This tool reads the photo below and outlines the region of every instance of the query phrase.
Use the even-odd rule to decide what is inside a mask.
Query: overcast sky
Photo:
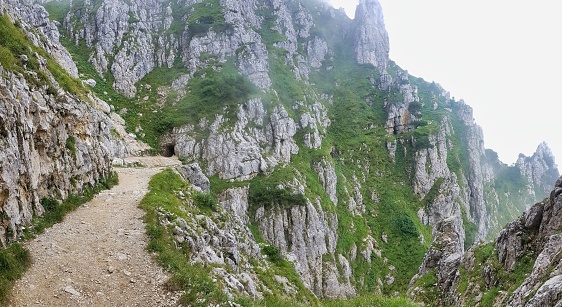
[[[519,153],[530,156],[542,140],[548,143],[557,158],[558,164],[562,164],[562,90],[560,73],[562,69],[562,44],[560,40],[562,25],[562,3],[550,0],[524,1],[492,0],[455,1],[447,0],[378,0],[382,4],[386,27],[390,38],[390,58],[414,76],[439,83],[457,99],[463,99],[474,108],[475,121],[483,127],[486,147],[498,152],[501,160],[508,164],[515,162]],[[335,7],[344,7],[350,17],[354,16],[356,0],[330,0]]]

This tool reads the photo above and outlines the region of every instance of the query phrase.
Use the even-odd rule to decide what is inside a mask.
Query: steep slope
[[[68,53],[59,43],[57,28],[47,20],[47,12],[41,6],[25,5],[17,1],[0,2],[0,198],[1,220],[0,225],[0,241],[2,246],[18,239],[33,217],[42,215],[44,211],[54,209],[52,200],[64,200],[71,194],[80,194],[109,177],[112,171],[111,162],[113,158],[128,153],[125,142],[115,129],[120,129],[109,118],[110,106],[93,96],[76,76],[77,70]]]
[[[530,208],[518,219],[506,225],[501,231],[495,242],[473,247],[464,256],[456,274],[451,276],[449,283],[450,287],[439,290],[444,291],[442,299],[444,305],[463,306],[467,305],[486,306],[558,306],[562,298],[560,272],[560,253],[562,249],[560,230],[562,226],[560,216],[558,212],[562,202],[560,194],[562,183],[562,177],[556,181],[555,186],[549,197]]]
[[[494,236],[502,224],[518,216],[525,206],[545,196],[545,180],[559,175],[551,153],[543,144],[532,158],[522,157],[514,167],[501,163],[493,151],[484,149],[482,129],[475,124],[471,108],[462,101],[455,101],[438,85],[412,76],[388,59],[389,44],[380,5],[376,0],[361,0],[354,21],[321,1],[279,0],[129,1],[101,0],[45,3],[52,19],[64,28],[61,40],[70,50],[82,77],[96,81],[92,90],[124,117],[129,131],[165,155],[178,155],[196,175],[195,181],[209,182],[211,196],[219,198],[230,221],[221,224],[221,215],[212,213],[198,232],[183,225],[188,217],[171,215],[165,221],[194,262],[211,263],[223,269],[211,272],[230,292],[259,298],[249,285],[265,284],[258,273],[238,277],[240,260],[251,273],[253,260],[260,259],[260,244],[278,248],[283,259],[291,261],[302,285],[319,297],[336,298],[375,292],[386,294],[405,293],[409,287],[415,295],[428,284],[447,285],[465,251],[473,242]],[[228,240],[209,241],[199,235],[208,231],[226,236]],[[196,211],[188,224],[197,224],[198,216],[210,214]],[[218,257],[199,256],[211,249]],[[199,251],[201,245],[188,242],[205,242],[209,247]],[[297,281],[287,286],[302,290]],[[306,301],[307,291],[298,295]],[[240,289],[241,278],[247,281]]]

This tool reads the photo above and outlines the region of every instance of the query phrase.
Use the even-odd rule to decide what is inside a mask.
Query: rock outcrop
[[[305,286],[320,297],[334,298],[349,297],[355,296],[355,290],[350,281],[351,273],[350,265],[347,259],[340,254],[336,263],[324,261],[323,256],[334,255],[338,237],[336,232],[338,223],[336,214],[330,213],[325,213],[320,206],[309,203],[304,206],[293,206],[287,209],[277,205],[267,209],[263,207],[258,208],[255,214],[256,221],[264,238],[279,248],[289,261],[295,261],[295,269],[300,275]],[[337,270],[341,265],[344,269],[342,274]]]
[[[535,189],[537,189],[541,196],[549,194],[550,186],[549,182],[555,181],[558,176],[557,167],[555,163],[554,156],[552,152],[546,143],[541,143],[535,152],[531,157],[527,157],[522,154],[520,154],[516,162],[516,166],[520,169],[521,175],[527,180],[527,189],[531,195],[535,196]]]
[[[382,8],[377,0],[361,0],[355,12],[355,22],[357,28],[355,32],[355,50],[357,62],[361,64],[371,64],[376,67],[381,74],[386,72],[386,68],[389,57],[389,38],[384,24],[384,20],[382,12]]]
[[[63,84],[72,78],[61,79],[61,72],[53,73],[49,70],[55,64],[49,64],[49,60],[35,51],[32,55],[39,63],[39,67],[22,74],[0,64],[0,206],[2,214],[0,226],[0,241],[3,246],[18,239],[33,217],[44,214],[43,199],[65,200],[71,193],[82,193],[84,189],[92,187],[101,180],[110,177],[113,158],[127,155],[131,152],[126,146],[127,142],[137,144],[126,136],[120,136],[116,130],[123,127],[114,124],[110,117],[110,107],[104,102],[82,89],[72,93],[65,89]],[[49,21],[45,10],[40,6],[25,2],[9,1],[0,4],[0,11],[20,26],[13,31],[22,31],[36,47],[43,48],[71,75],[77,76],[77,70],[68,53],[59,43],[56,25]],[[32,61],[25,53],[20,57],[26,61]],[[31,46],[22,46],[23,50],[31,50]],[[41,86],[42,82],[47,82],[47,86]]]
[[[502,290],[512,286],[512,291],[495,296],[494,304],[508,306],[556,306],[562,298],[562,282],[560,278],[560,255],[562,251],[562,236],[558,233],[562,227],[562,219],[558,213],[562,205],[562,197],[560,193],[562,189],[562,178],[559,178],[550,197],[530,208],[518,219],[510,223],[503,228],[493,245],[494,251],[484,263],[475,265],[475,249],[464,254],[461,267],[465,270],[458,272],[449,279],[452,285],[445,294],[445,299],[457,306],[461,306],[470,301],[479,300],[483,293],[501,284]],[[468,288],[463,288],[465,292],[459,292],[459,284],[463,278],[468,278],[463,274],[476,275],[481,271],[486,283],[474,287],[477,281],[469,280]]]

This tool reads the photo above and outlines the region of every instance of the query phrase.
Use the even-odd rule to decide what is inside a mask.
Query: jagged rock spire
[[[385,28],[382,8],[378,0],[361,0],[356,10],[355,17],[356,26],[355,35],[355,50],[357,62],[361,64],[371,64],[378,68],[380,72],[386,71],[386,66],[389,59],[389,41],[388,34]]]

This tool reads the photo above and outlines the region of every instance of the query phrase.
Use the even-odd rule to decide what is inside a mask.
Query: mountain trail
[[[42,234],[24,244],[29,250],[33,258],[31,267],[14,286],[10,306],[175,306],[179,295],[168,291],[165,286],[168,276],[146,250],[147,238],[143,221],[144,211],[136,207],[148,191],[148,183],[151,177],[168,166],[181,163],[176,159],[160,157],[136,157],[126,160],[140,163],[145,167],[139,168],[115,168],[119,176],[119,184],[109,190],[101,192],[92,200],[67,215],[64,221],[48,229]]]

